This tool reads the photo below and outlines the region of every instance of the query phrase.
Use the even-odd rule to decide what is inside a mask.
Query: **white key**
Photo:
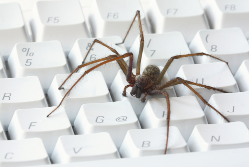
[[[41,139],[37,138],[31,138],[33,139],[17,140],[0,141],[0,155],[1,155],[0,159],[0,163],[1,167],[20,166],[42,165],[50,164],[50,161],[48,156]]]
[[[141,21],[143,25],[143,32],[148,34],[147,29],[145,23],[145,15],[139,0],[125,0],[127,1],[119,0],[94,0],[94,1],[90,10],[88,18],[93,32],[94,37],[98,38],[103,37],[111,36],[116,35],[114,36],[119,36],[123,39],[125,36],[130,26],[132,21],[135,16],[137,10],[140,10]],[[139,33],[138,23],[138,19],[137,18],[131,29],[129,34],[126,39],[125,44],[126,48],[129,50],[134,41]]]
[[[132,107],[130,103],[126,101],[119,101],[121,102],[102,103],[98,103],[88,104],[82,105],[82,106],[75,120],[74,124],[75,130],[77,134],[87,134],[99,132],[109,132],[117,148],[119,148],[128,130],[132,129],[136,129],[140,128],[140,125]]]
[[[240,28],[227,28],[229,29],[215,30],[199,30],[189,47],[192,53],[197,53],[202,52],[210,54],[228,62],[230,68],[233,74],[235,74],[241,64],[245,59],[249,59],[249,46],[243,33]],[[220,62],[220,61],[210,57],[206,56],[195,56],[194,59],[195,63],[201,64],[203,63]]]
[[[7,78],[7,76],[6,67],[4,63],[5,61],[1,55],[0,56],[0,78]]]
[[[48,117],[46,116],[56,107],[47,107],[45,108],[20,109],[15,112],[8,128],[9,135],[11,140],[22,139],[37,137],[41,138],[47,151],[50,156],[59,137],[63,135],[72,135],[74,134],[70,123],[66,113],[63,107],[61,107],[54,113]]]
[[[247,127],[249,128],[249,105],[247,101],[248,101],[249,97],[249,92],[237,92],[239,93],[234,93],[216,94],[212,95],[209,101],[209,103],[213,106],[227,118],[228,120],[233,122],[238,121],[244,122]],[[226,123],[227,121],[225,120],[212,109],[210,107],[206,107],[204,111],[208,121],[211,124]]]
[[[186,80],[213,87],[229,92],[239,92],[237,84],[228,67],[226,63],[220,62],[216,62],[218,63],[199,64],[189,65],[183,65],[178,72],[176,76],[176,77],[180,77]],[[221,92],[210,90],[196,86],[191,86],[207,101],[209,100],[212,94],[221,93]],[[183,84],[179,84],[179,85],[174,86],[177,96],[181,96],[192,95],[196,96],[191,90],[184,85]],[[204,110],[205,105],[197,96],[197,99],[203,110]]]
[[[132,88],[131,87],[127,88],[127,92],[126,95],[128,96],[124,97],[122,94],[125,86],[130,84],[126,81],[126,74],[125,76],[122,70],[120,70],[116,76],[111,86],[110,91],[112,97],[114,101],[129,101],[131,104],[137,116],[139,116],[141,113],[146,103],[141,101],[140,99],[132,96],[130,94]],[[170,97],[175,97],[176,95],[173,86],[163,89],[164,90],[168,93]],[[152,95],[147,95],[146,97],[146,101],[151,98],[161,97],[165,97],[162,95],[156,95],[150,96]],[[165,82],[170,80],[167,73],[166,73],[163,78],[161,83],[165,83]],[[136,74],[136,69],[133,69],[133,74]],[[159,67],[161,71],[163,67],[159,66]],[[142,71],[141,72],[142,74]],[[143,95],[142,96],[143,98]]]
[[[197,97],[191,96],[184,96],[182,97],[171,97],[170,100],[170,107],[171,111],[170,120],[170,126],[176,126],[182,134],[182,135],[186,142],[194,128],[197,124],[206,124],[207,122],[205,116],[205,115],[196,98]],[[148,100],[139,118],[139,120],[143,129],[149,128],[166,127],[167,123],[167,108],[166,99],[164,98],[154,98]]]
[[[73,47],[68,56],[69,61],[70,63],[71,71],[72,71],[81,64],[85,57],[91,45],[94,40],[94,38],[81,38],[76,41]],[[120,67],[116,61],[114,61],[107,64],[97,68],[96,70],[101,71],[104,77],[108,87],[110,87],[111,83],[112,83]],[[93,61],[110,55],[114,55],[116,53],[114,53],[107,48],[102,45],[95,43],[86,60],[85,59],[85,63]],[[112,47],[121,55],[127,53],[126,49],[124,45],[116,45],[114,44],[122,42],[122,39],[118,36],[114,36],[110,37],[98,38],[100,41]],[[90,65],[86,67],[81,68],[82,72],[92,67],[97,64],[93,64],[95,65]],[[127,63],[128,65],[128,61],[126,61]],[[126,60],[128,60],[127,57]]]
[[[112,100],[102,74],[98,71],[95,71],[90,73],[84,77],[83,78],[70,93],[66,98],[63,104],[64,107],[67,113],[69,119],[72,125],[79,111],[82,104],[91,103],[96,103],[111,102]],[[78,73],[72,75],[70,79],[66,83],[63,87],[65,88],[61,90],[58,90],[59,86],[64,82],[64,80],[69,76],[65,74],[60,74],[56,75],[47,93],[50,103],[52,106],[56,106],[59,104],[66,93],[71,87],[75,82],[82,74]]]
[[[32,108],[47,107],[47,103],[40,83],[38,77],[32,76],[33,77],[17,78],[12,79],[8,78],[4,79],[0,79],[0,88],[1,86],[0,93],[0,120],[4,128],[4,130],[7,130],[7,128],[15,111],[15,110],[19,109]]]
[[[115,159],[120,158],[119,153],[109,133],[103,132],[99,133],[97,133],[84,135],[64,136],[59,137],[58,141],[53,152],[51,159],[54,163],[68,163],[86,161],[100,160],[107,159]]]
[[[15,78],[27,76],[38,76],[41,82],[44,92],[46,93],[48,89],[51,84],[53,79],[56,74],[68,74],[69,72],[65,55],[62,47],[59,41],[48,41],[46,42],[23,43],[19,43],[15,45],[13,50],[10,55],[8,62],[11,77]]]
[[[3,56],[4,56],[4,60],[7,60],[10,53],[14,45],[19,42],[28,42],[29,40],[27,35],[26,32],[25,24],[23,18],[21,9],[19,4],[17,3],[7,3],[5,4],[0,4],[0,51]]]
[[[188,141],[188,145],[191,152],[207,151],[214,150],[225,149],[240,148],[249,147],[249,132],[247,128],[244,123],[240,122],[231,122],[233,123],[215,124],[197,125],[193,131]]]
[[[166,128],[156,128],[154,129],[133,129],[128,131],[119,151],[122,158],[130,158],[153,155],[163,155],[165,151],[166,141]],[[190,152],[189,151],[187,144],[177,128],[173,126],[170,126],[169,137],[167,154],[182,153]]]
[[[1,121],[0,123],[0,140],[7,140],[5,132],[2,126]]]
[[[242,29],[246,37],[249,38],[249,26],[247,23],[249,15],[249,11],[248,7],[249,5],[249,1],[245,0],[228,0],[230,1],[224,0],[208,0],[204,6],[205,13],[207,14],[211,28],[214,29],[218,29],[234,27],[238,27]]]
[[[246,61],[243,61],[238,70],[234,76],[234,77],[236,80],[238,84],[240,91],[248,91],[249,89],[249,78],[248,80],[249,74],[249,60],[244,60]]]
[[[142,55],[141,68],[142,72],[147,65],[151,65],[151,64],[159,66],[165,66],[165,65],[169,59],[173,56],[183,54],[189,54],[190,52],[189,48],[184,39],[183,35],[179,32],[169,32],[171,33],[157,34],[145,34],[144,37],[144,47]],[[185,64],[194,64],[193,59],[192,57],[186,57],[188,58],[175,59],[167,71],[168,74],[171,79],[174,78],[180,67]],[[140,44],[140,36],[138,36],[132,46],[130,50],[130,52],[132,52],[134,56],[133,67],[136,67]]]
[[[65,52],[68,53],[72,47],[74,42],[79,38],[83,38],[89,36],[82,10],[79,1],[72,0],[70,1],[40,1],[36,2],[30,22],[31,27],[34,39],[37,42],[41,41],[58,40],[61,42]]]
[[[175,31],[180,31],[183,35],[187,43],[190,43],[192,40],[197,31],[201,29],[209,29],[209,25],[208,25],[204,11],[201,6],[198,0],[189,0],[187,4],[184,0],[151,0],[147,13],[149,19],[152,26],[152,28],[155,33],[159,33]]]

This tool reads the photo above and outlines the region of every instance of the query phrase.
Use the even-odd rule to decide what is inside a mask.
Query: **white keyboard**
[[[0,159],[0,167],[16,166],[67,167],[85,166],[94,167],[104,166],[135,167],[167,166],[182,167],[221,167],[248,166],[249,144],[249,92],[249,0],[92,0],[0,0]],[[61,100],[71,87],[83,73],[96,65],[90,65],[79,69],[59,90],[58,88],[73,70],[83,62],[88,63],[115,54],[98,43],[90,48],[93,41],[97,39],[112,47],[121,55],[131,51],[134,56],[132,72],[136,74],[140,40],[137,18],[125,42],[119,45],[122,41],[138,9],[140,11],[144,40],[144,48],[142,52],[141,72],[149,65],[157,65],[161,71],[171,56],[205,52],[226,62],[207,56],[195,56],[175,59],[163,77],[161,83],[169,81],[177,77],[193,82],[210,86],[229,92],[222,93],[193,85],[191,86],[208,102],[228,119],[232,123],[227,123],[215,110],[209,107],[185,86],[180,84],[162,89],[169,94],[171,114],[168,148],[165,156],[167,113],[167,104],[163,95],[147,95],[145,103],[130,94],[132,88],[128,86],[125,98],[122,94],[125,86],[129,84],[125,75],[116,60],[104,65],[91,72],[80,80],[67,96],[61,106],[47,118],[47,115],[60,104]],[[124,62],[129,63],[129,58],[124,58]],[[84,61],[85,55],[89,50],[89,55]]]

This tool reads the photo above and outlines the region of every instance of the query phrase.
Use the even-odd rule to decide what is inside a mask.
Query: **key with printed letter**
[[[131,105],[128,101],[118,101],[120,102],[102,103],[98,103],[88,104],[82,105],[82,106],[75,120],[74,124],[75,130],[77,134],[87,134],[99,132],[109,132],[117,148],[119,148],[128,130],[133,129],[139,129],[140,125],[137,118]]]
[[[14,45],[19,42],[27,42],[29,41],[28,37],[26,33],[26,29],[22,14],[22,12],[19,4],[17,3],[7,3],[3,4],[0,4],[0,52],[4,58],[5,62],[7,60],[10,53]]]
[[[0,79],[0,88],[1,86],[0,93],[0,122],[3,124],[4,130],[7,130],[9,124],[15,111],[15,110],[19,109],[32,108],[47,107],[47,102],[40,83],[39,79],[35,76],[30,76],[32,77],[18,78],[12,78]]]
[[[117,74],[111,86],[110,91],[111,94],[114,101],[129,101],[133,108],[138,118],[141,113],[146,103],[141,101],[139,98],[134,98],[130,93],[132,88],[131,87],[127,88],[126,93],[126,97],[122,95],[123,91],[125,86],[130,84],[126,81],[126,75],[120,70]],[[169,95],[171,97],[175,97],[176,95],[173,85],[164,89]],[[147,95],[146,97],[146,101],[151,98],[156,98],[161,97],[163,98],[164,96],[160,94],[161,95]],[[161,82],[161,83],[165,83],[170,80],[167,73],[165,73],[165,74]],[[136,69],[133,69],[133,74],[136,74]],[[161,71],[163,67],[159,66],[159,68]]]
[[[55,163],[68,163],[85,161],[89,161],[107,159],[115,159],[120,157],[117,149],[109,133],[105,132],[100,132],[102,133],[98,133],[83,135],[63,136],[59,137],[51,158],[54,164]]]
[[[170,126],[174,126],[178,128],[182,135],[185,140],[186,142],[194,128],[197,124],[206,124],[207,122],[205,116],[205,115],[196,98],[197,97],[191,96],[184,96],[180,97],[171,97],[170,100],[171,118],[170,122]],[[162,127],[166,127],[167,125],[167,106],[165,98],[153,98],[148,100],[139,118],[139,120],[143,129],[152,128]]]
[[[96,103],[111,102],[112,100],[103,76],[101,72],[97,71],[94,71],[83,77],[79,83],[73,89],[66,98],[63,104],[62,104],[64,107],[70,121],[72,125],[79,111],[82,104],[91,103]],[[79,73],[74,73],[69,79],[63,86],[64,87],[60,90],[58,89],[63,82],[68,76],[67,74],[59,74],[55,76],[49,89],[47,93],[49,101],[52,106],[56,106],[59,104],[66,93],[76,81],[83,74]]]
[[[68,56],[69,61],[70,65],[72,71],[76,68],[85,60],[84,64],[98,59],[103,58],[110,55],[114,55],[116,53],[114,53],[104,46],[97,43],[94,44],[86,59],[85,58],[86,55],[91,45],[94,40],[94,38],[81,38],[76,41],[73,47]],[[120,67],[116,61],[113,61],[98,68],[95,70],[101,71],[104,77],[108,87],[110,87]],[[126,49],[124,45],[116,45],[114,44],[122,42],[122,39],[118,36],[111,36],[113,37],[108,37],[98,38],[98,40],[110,46],[116,50],[120,55],[127,53]],[[97,64],[92,64],[94,65],[89,65],[86,67],[81,68],[82,71],[85,71]],[[124,60],[128,60],[127,58]]]
[[[241,122],[234,122],[230,123],[216,124],[197,125],[194,129],[188,141],[188,145],[191,152],[206,151],[222,149],[242,148],[249,147],[249,132],[245,124]]]
[[[33,13],[30,22],[31,27],[34,38],[34,41],[38,42],[41,41],[58,40],[61,42],[65,52],[68,53],[72,47],[76,39],[81,38],[87,37],[89,36],[82,10],[79,2],[75,0],[65,1],[37,1],[33,9]]]
[[[158,34],[145,34],[144,37],[144,43],[145,43],[142,55],[141,68],[141,72],[145,69],[147,65],[151,65],[151,64],[159,66],[165,66],[165,65],[169,59],[173,56],[185,54],[189,54],[191,52],[190,51],[187,44],[184,39],[183,35],[179,32],[168,32],[170,33]],[[186,58],[176,59],[174,60],[171,65],[168,69],[167,72],[171,80],[172,79],[173,79],[181,66],[185,64],[194,64],[193,58],[191,57],[184,57]],[[137,60],[139,52],[140,40],[140,36],[137,36],[137,37],[130,50],[130,52],[132,52],[134,56],[133,67],[137,67]]]
[[[212,95],[209,101],[209,103],[213,106],[227,118],[230,122],[239,121],[244,122],[247,127],[249,127],[249,105],[247,101],[248,101],[249,97],[249,93],[248,91],[246,92],[229,93],[221,94],[216,94]],[[225,120],[212,109],[211,108],[207,106],[204,111],[206,116],[209,123],[209,124],[213,124],[226,123],[227,121]]]
[[[237,84],[228,67],[226,63],[220,62],[216,62],[218,63],[197,64],[189,65],[183,65],[178,72],[176,76],[192,82],[198,83],[217,88],[231,93],[240,91],[239,90]],[[181,96],[192,95],[196,96],[198,101],[202,108],[204,110],[205,106],[203,102],[188,88],[184,85],[183,84],[179,84],[179,85],[174,86],[177,96]],[[218,93],[222,93],[222,92],[211,90],[209,90],[205,88],[193,85],[190,86],[193,88],[207,101],[209,100],[212,94]]]
[[[209,27],[204,11],[201,6],[199,1],[197,0],[188,0],[187,4],[185,0],[151,0],[147,12],[148,17],[152,26],[153,32],[161,34],[159,33],[174,31],[178,31],[182,33],[187,43],[189,44],[192,40],[197,31],[201,29],[209,29]]]
[[[119,0],[94,0],[90,9],[88,18],[93,32],[94,37],[98,38],[102,37],[113,36],[119,36],[122,38],[124,38],[128,30],[135,15],[137,10],[141,11],[140,12],[141,21],[143,25],[143,33],[148,33],[147,28],[145,24],[145,15],[139,0],[125,0],[127,1]],[[132,27],[124,43],[127,49],[129,50],[135,39],[139,33],[138,23],[138,19],[136,18],[135,22]]]
[[[235,74],[241,64],[244,60],[249,59],[249,46],[243,33],[241,29],[239,28],[226,28],[228,29],[214,30],[202,30],[198,31],[198,32],[189,46],[190,49],[192,53],[198,53],[202,52],[210,54],[223,60],[228,62],[229,67],[231,70],[233,74]],[[194,59],[195,63],[199,64],[206,63],[219,62],[219,60],[206,56],[195,56]]]
[[[144,156],[153,155],[163,155],[165,151],[166,135],[166,128],[162,128],[146,129],[133,129],[128,131],[122,144],[119,151],[122,158],[131,158]],[[189,152],[189,150],[187,144],[177,128],[173,126],[170,126],[169,134],[169,138],[167,154],[181,153],[185,153]]]
[[[11,141],[12,140],[30,138],[37,137],[41,138],[47,151],[50,156],[59,137],[63,135],[72,135],[74,134],[70,123],[66,113],[63,107],[60,108],[54,113],[49,117],[47,117],[47,114],[52,111],[55,107],[45,107],[47,108],[42,108],[22,109],[16,110],[11,121],[8,130]]]
[[[41,139],[37,138],[31,138],[33,139],[17,140],[0,141],[0,163],[1,167],[7,167],[14,166],[18,167],[21,166],[42,165],[50,164],[50,161],[48,155],[42,142]]]
[[[45,42],[22,43],[16,44],[13,49],[8,60],[8,63],[10,71],[11,77],[15,78],[29,76],[38,76],[43,88],[45,94],[52,82],[53,79],[56,74],[65,74],[69,73],[69,71],[65,55],[62,47],[60,41],[47,41]]]

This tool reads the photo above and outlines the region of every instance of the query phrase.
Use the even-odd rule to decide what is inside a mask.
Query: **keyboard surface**
[[[172,166],[201,167],[212,166],[217,167],[248,166],[249,142],[249,105],[248,101],[249,79],[249,0],[191,0],[187,2],[182,0],[0,0],[0,166],[36,166],[73,167],[86,165],[90,167],[107,166]],[[97,64],[92,64],[79,69],[64,83],[69,74],[83,62],[87,63],[105,58],[116,53],[96,43],[90,48],[95,38],[112,47],[121,55],[131,51],[134,57],[132,73],[136,73],[140,42],[138,18],[136,19],[125,42],[119,45],[122,41],[138,9],[140,12],[144,41],[144,48],[142,52],[141,74],[148,65],[157,65],[160,71],[172,56],[203,52],[212,56],[194,56],[175,59],[162,78],[161,84],[179,77],[192,83],[191,87],[201,95],[203,101],[184,84],[172,85],[162,89],[169,96],[171,117],[167,155],[164,155],[166,142],[167,112],[168,106],[163,93],[148,94],[144,102],[130,94],[132,88],[127,86],[125,98],[122,94],[125,86],[129,84],[119,62],[113,61],[97,68],[78,81],[85,72]],[[205,89],[198,84],[209,85],[217,90]],[[129,63],[129,58],[125,57],[123,62]],[[207,106],[204,101],[210,103],[214,108]],[[223,115],[232,122],[227,122]],[[87,51],[90,55],[85,59]],[[76,87],[70,89],[77,82]],[[217,114],[216,109],[222,114]]]

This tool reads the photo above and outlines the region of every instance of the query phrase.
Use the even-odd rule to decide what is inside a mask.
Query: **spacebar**
[[[75,163],[60,165],[53,165],[53,167],[77,167],[81,166],[94,167],[112,166],[125,167],[153,167],[151,166],[163,167],[167,166],[168,167],[206,167],[232,167],[236,166],[243,167],[248,167],[249,161],[248,154],[249,156],[249,148],[241,148],[239,149],[232,149],[222,150],[203,152],[186,153],[178,154],[171,154],[166,156],[164,155],[156,156],[152,156],[137,158],[128,158],[111,160],[89,161],[85,162]],[[47,167],[45,166],[38,166],[41,167]]]

